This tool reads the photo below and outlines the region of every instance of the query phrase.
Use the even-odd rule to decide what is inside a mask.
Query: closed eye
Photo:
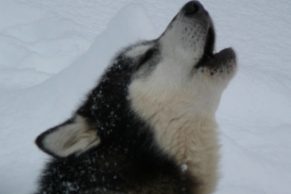
[[[153,48],[149,49],[143,56],[142,55],[138,61],[138,65],[135,67],[138,69],[144,64],[148,62],[157,52],[157,49],[156,48]]]

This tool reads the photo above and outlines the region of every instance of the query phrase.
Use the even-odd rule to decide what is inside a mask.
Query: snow
[[[0,194],[29,194],[35,189],[37,177],[48,157],[36,148],[33,141],[39,133],[69,117],[71,112],[81,103],[86,94],[94,85],[114,54],[122,47],[141,39],[150,39],[159,35],[179,9],[186,1],[182,0],[169,1],[165,0],[137,0],[103,1],[99,0],[77,1],[52,0],[48,1],[30,0],[0,0],[0,148]],[[241,194],[290,194],[289,187],[291,180],[291,118],[291,54],[291,3],[286,0],[280,0],[273,2],[245,0],[241,1],[232,0],[216,1],[205,0],[202,2],[213,16],[217,32],[217,49],[232,46],[237,50],[239,61],[239,72],[224,94],[217,116],[221,131],[221,177],[216,194],[232,193]]]

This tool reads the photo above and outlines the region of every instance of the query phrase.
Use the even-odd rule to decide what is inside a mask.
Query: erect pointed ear
[[[72,154],[79,154],[99,144],[100,143],[100,139],[97,134],[97,130],[92,127],[86,120],[86,119],[81,116],[76,116],[75,118],[68,121],[62,124],[48,130],[37,137],[36,143],[40,149],[49,154],[56,157],[66,157]]]

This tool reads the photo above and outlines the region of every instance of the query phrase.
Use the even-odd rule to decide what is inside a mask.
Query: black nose
[[[191,1],[187,3],[186,3],[184,7],[182,9],[184,12],[186,16],[194,15],[195,14],[202,10],[204,10],[204,9],[201,3],[197,1]]]

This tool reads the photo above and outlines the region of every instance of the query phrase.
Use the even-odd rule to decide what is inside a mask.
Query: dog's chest
[[[199,115],[191,106],[191,96],[185,98],[185,96],[178,96],[171,98],[162,98],[162,100],[154,100],[144,95],[140,95],[133,98],[132,105],[134,109],[152,128],[157,145],[167,154],[174,158],[183,171],[188,170],[193,174],[206,174],[208,168],[212,168],[214,160],[216,163],[217,153],[216,124],[213,118]]]

